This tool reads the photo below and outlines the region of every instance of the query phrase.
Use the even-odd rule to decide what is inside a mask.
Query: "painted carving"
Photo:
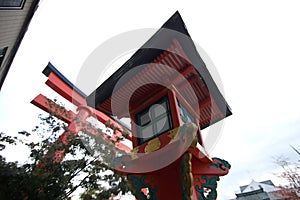
[[[161,143],[159,139],[160,138],[155,138],[151,140],[147,143],[147,144],[144,151],[146,152],[144,153],[149,153],[155,151],[159,149],[161,145]]]

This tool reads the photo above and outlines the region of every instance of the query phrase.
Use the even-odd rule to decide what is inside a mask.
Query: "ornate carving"
[[[146,146],[144,151],[145,153],[149,153],[155,151],[159,149],[161,145],[161,143],[158,137],[156,138],[155,138],[149,141]]]
[[[195,148],[197,146],[198,140],[197,136],[195,136],[190,146],[190,148]]]
[[[191,123],[185,123],[185,124],[179,127],[172,130],[168,136],[171,139],[169,143],[170,144],[177,140],[179,140],[182,142],[184,142],[184,140],[188,140],[189,142],[187,143],[191,143],[191,147],[195,147],[197,143],[197,139],[196,134],[198,128],[195,124]]]
[[[156,186],[154,189],[149,183],[145,183],[145,179],[149,178],[145,175],[141,176],[142,177],[132,175],[128,175],[127,177],[130,182],[131,182],[133,189],[134,194],[137,199],[142,200],[146,200],[150,199],[153,200],[158,200],[158,199],[155,193],[156,193],[157,189]],[[142,191],[143,187],[144,188],[148,188],[148,198]]]
[[[201,189],[197,184],[196,189],[196,190],[199,194],[198,195],[198,200],[213,200],[217,199],[217,189],[216,191],[217,185],[217,181],[219,181],[219,176],[208,177],[206,176],[202,176],[202,180],[205,180],[205,183],[201,185]],[[207,193],[208,193],[208,195],[204,195]]]
[[[202,183],[200,188],[197,184],[195,187],[195,188],[197,192],[198,200],[215,200],[217,197],[217,189],[216,191],[217,185],[217,181],[219,181],[219,176],[207,176],[203,175],[201,176],[201,180],[202,181],[198,180]],[[231,168],[231,165],[226,161],[222,159],[218,158],[212,158],[214,162],[207,167],[211,167],[219,169],[225,172]]]
[[[192,169],[192,165],[191,161],[192,155],[191,153],[186,153],[183,155],[183,159],[181,163],[180,164],[181,169],[180,182],[181,193],[182,197],[181,199],[184,200],[191,200],[194,198],[192,197],[193,191],[192,187],[193,185],[193,180]]]
[[[216,157],[212,158],[214,162],[215,163],[210,164],[210,166],[212,166],[216,168],[218,168],[222,170],[230,169],[231,167],[231,165],[225,160],[218,158],[214,158]]]
[[[139,150],[139,146],[136,147],[131,150],[131,157],[132,159],[136,159],[138,156],[137,155]]]
[[[178,140],[178,133],[177,135],[179,128],[174,128],[176,129],[171,130],[169,134],[168,135],[169,138],[171,139],[169,143],[170,144],[177,140]]]

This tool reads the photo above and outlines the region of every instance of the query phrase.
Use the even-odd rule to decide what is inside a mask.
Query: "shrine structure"
[[[226,175],[229,171],[231,165],[224,160],[217,158],[211,158],[206,151],[201,132],[202,130],[232,114],[229,107],[202,60],[185,26],[180,14],[176,12],[135,54],[93,92],[87,96],[71,83],[53,66],[49,63],[43,73],[49,77],[46,84],[56,91],[66,99],[78,106],[78,113],[66,110],[42,95],[38,95],[31,103],[48,112],[55,112],[63,120],[69,124],[68,130],[61,135],[57,142],[58,149],[46,156],[51,158],[53,162],[61,162],[68,147],[68,141],[74,137],[86,127],[90,127],[89,132],[95,135],[99,134],[86,120],[89,116],[93,116],[103,123],[109,122],[109,125],[117,130],[116,137],[125,131],[129,133],[128,139],[132,142],[132,149],[113,137],[109,139],[114,141],[116,148],[128,153],[113,161],[115,169],[127,176],[133,187],[134,194],[137,199],[173,199],[177,200],[186,199],[217,199],[216,187],[220,176]],[[131,129],[124,128],[118,121],[126,117],[130,122]],[[44,161],[40,163],[42,167]]]

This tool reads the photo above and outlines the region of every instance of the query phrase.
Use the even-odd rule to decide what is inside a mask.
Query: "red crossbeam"
[[[80,105],[86,105],[86,101],[84,97],[83,97],[72,89],[72,88],[56,75],[55,73],[51,72],[48,77],[48,81],[47,79],[46,84],[47,85],[63,97],[72,103],[77,106]]]
[[[86,102],[85,98],[75,91],[66,83],[53,72],[51,72],[48,77],[48,79],[46,82],[47,85],[63,97],[72,103],[77,106],[82,105],[87,105]],[[116,136],[121,137],[123,131],[127,131],[129,133],[131,132],[122,126],[113,119],[107,115],[99,111],[92,108],[91,108],[93,112],[92,116],[93,116],[98,119],[101,123],[107,124],[110,129],[116,130]],[[126,139],[132,140],[131,136],[129,135]]]
[[[60,119],[69,124],[71,124],[73,121],[76,115],[75,113],[69,110],[67,110],[53,101],[41,94],[40,94],[32,100],[31,103],[38,107],[46,112],[53,114]],[[116,122],[113,123],[113,120],[107,116],[100,112],[97,113],[97,118],[101,118],[101,122],[105,124],[105,123],[109,125],[110,128],[115,129],[115,133],[114,136],[110,137],[107,133],[104,137],[109,137],[111,141],[116,142],[115,144],[118,148],[127,152],[129,152],[131,149],[127,146],[121,143],[122,142],[117,142],[117,137],[122,137],[122,130],[120,125],[116,127]],[[89,128],[89,132],[94,134],[95,136],[96,128]],[[90,122],[88,122],[84,119],[85,120],[81,122],[85,124],[86,122],[85,127],[92,127],[90,124],[86,124]],[[95,111],[94,110],[90,108],[91,112]],[[108,124],[107,121],[108,121],[110,120],[112,121]]]
[[[60,106],[53,101],[41,94],[40,94],[34,98],[31,102],[34,105],[38,107],[46,112],[53,114],[65,122],[69,124],[71,122],[75,115],[75,113],[71,111],[66,110],[64,107]]]

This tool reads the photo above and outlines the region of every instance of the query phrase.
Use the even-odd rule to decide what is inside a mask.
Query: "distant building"
[[[4,81],[11,65],[18,49],[25,34],[29,24],[38,6],[39,0],[0,0],[0,91]]]
[[[264,181],[260,182],[257,182],[253,180],[252,181],[249,185],[241,186],[240,187],[240,191],[236,193],[236,199],[239,200],[278,200],[285,199],[277,192],[281,189],[277,187],[276,187],[271,180]]]

